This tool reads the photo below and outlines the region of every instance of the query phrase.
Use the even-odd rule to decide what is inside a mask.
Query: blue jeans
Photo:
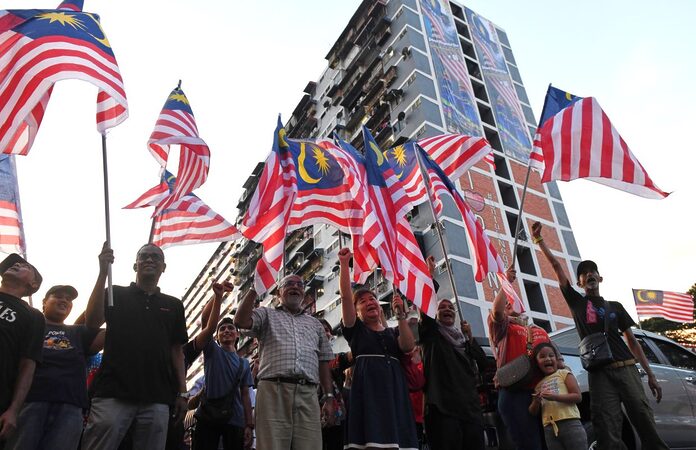
[[[31,402],[24,405],[18,417],[17,430],[7,443],[7,449],[38,450],[48,449],[55,450],[75,450],[78,446],[83,426],[82,408],[74,405],[63,403]]]
[[[517,450],[542,450],[543,431],[539,417],[534,417],[529,413],[528,408],[532,399],[530,390],[512,391],[502,388],[498,391],[498,410],[501,417]]]

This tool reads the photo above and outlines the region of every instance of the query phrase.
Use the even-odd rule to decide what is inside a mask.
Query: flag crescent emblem
[[[370,141],[369,145],[372,150],[373,150],[377,157],[377,161],[378,167],[382,165],[384,161],[384,157],[382,153],[375,143],[371,141]]]
[[[316,184],[320,182],[321,178],[316,179],[310,176],[305,167],[306,151],[306,143],[300,143],[300,153],[298,157],[298,172],[302,180],[309,184]]]
[[[637,293],[637,297],[640,302],[645,303],[649,303],[649,300],[646,300],[643,296],[645,292],[645,290],[638,290]]]

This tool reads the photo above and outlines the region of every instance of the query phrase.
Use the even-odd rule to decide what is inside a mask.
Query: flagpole
[[[415,142],[413,146],[419,167],[428,196],[428,202],[434,221],[433,225],[435,226],[445,261],[447,271],[454,297],[454,301],[460,320],[464,320],[459,305],[459,298],[456,287],[455,281],[453,275],[451,263],[448,257],[448,253],[444,235],[442,231],[442,225],[438,219],[432,201],[431,187],[428,181],[429,179],[422,162],[418,146]]]
[[[110,217],[109,200],[108,175],[107,152],[105,132],[102,136],[103,175],[104,189],[105,222],[107,247],[111,249]],[[108,264],[107,285],[107,290],[108,306],[113,308],[113,296],[112,273],[112,265]]]
[[[156,216],[152,218],[150,231],[148,241],[149,245],[153,243],[154,234],[155,230],[155,226]]]
[[[513,246],[511,267],[513,267],[515,260],[517,257],[517,250],[520,230],[521,230],[523,206],[525,202],[528,185],[531,169],[531,157],[529,157],[525,180],[523,187],[522,195],[518,214],[514,236],[515,237]],[[551,82],[548,87],[541,113],[540,120],[543,120],[544,114],[546,109],[548,96],[548,92],[551,86]],[[538,129],[544,124],[539,124]]]

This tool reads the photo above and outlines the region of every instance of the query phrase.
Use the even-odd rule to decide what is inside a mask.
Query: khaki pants
[[[256,450],[321,450],[322,444],[320,416],[320,410],[316,386],[295,384],[261,380],[258,384],[255,409],[256,425]]]

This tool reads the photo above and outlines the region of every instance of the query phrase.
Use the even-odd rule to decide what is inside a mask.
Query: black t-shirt
[[[156,403],[173,404],[178,385],[172,362],[171,354],[173,345],[183,345],[188,341],[183,306],[180,300],[158,292],[150,296],[132,283],[129,287],[113,286],[113,307],[104,306],[107,327],[102,364],[94,382],[94,397],[114,398],[141,403]]]
[[[605,304],[602,296],[584,296],[579,293],[568,284],[561,286],[561,290],[567,303],[571,310],[578,333],[581,339],[591,334],[604,331]],[[614,361],[621,361],[635,358],[621,336],[624,331],[636,324],[620,302],[609,301],[609,313],[608,340]],[[593,312],[588,311],[589,307]]]
[[[184,356],[184,361],[186,372],[188,370],[195,360],[199,357],[203,350],[204,349],[197,349],[195,342],[195,337],[187,342],[182,348]]]
[[[482,419],[480,404],[477,388],[478,379],[476,364],[480,364],[482,368],[486,361],[485,353],[474,340],[467,342],[466,356],[459,353],[440,333],[436,320],[423,314],[419,327],[419,340],[424,352],[424,369],[426,384],[424,389],[426,405],[434,405],[443,414],[455,417],[466,422],[481,423]]]
[[[89,347],[100,330],[89,329],[84,325],[54,325],[46,324],[43,345],[43,362],[37,366],[31,387],[25,402],[41,402],[66,403],[84,408],[88,406],[87,398],[86,379],[87,370],[86,359],[90,355]]]
[[[42,313],[28,305],[25,301],[5,293],[0,293],[0,414],[5,411],[10,404],[13,396],[20,358],[27,358],[40,362],[42,358],[42,344],[44,332],[44,319]]]

